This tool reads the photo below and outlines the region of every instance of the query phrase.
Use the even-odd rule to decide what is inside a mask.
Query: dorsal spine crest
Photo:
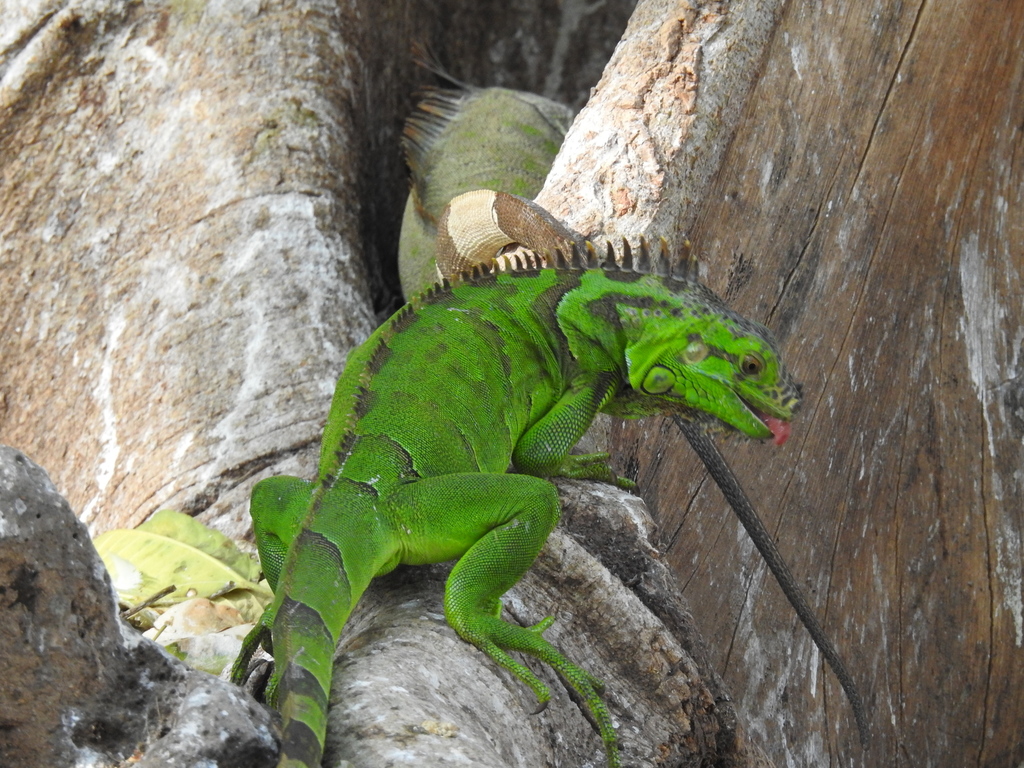
[[[544,268],[577,272],[591,270],[599,270],[610,273],[626,273],[657,276],[683,282],[697,282],[698,264],[689,239],[684,238],[680,252],[674,255],[667,239],[660,237],[656,249],[642,236],[634,243],[623,237],[618,248],[608,240],[602,247],[588,239],[582,246],[572,245],[567,251],[559,250],[540,252],[522,248],[500,255],[490,262],[476,264],[451,279],[457,284],[465,284],[502,273],[532,272]]]

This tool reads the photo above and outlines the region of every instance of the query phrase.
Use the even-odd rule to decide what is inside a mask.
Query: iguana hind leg
[[[291,476],[277,476],[262,480],[254,486],[251,497],[250,508],[262,570],[272,590],[276,591],[281,569],[292,541],[299,532],[308,509],[313,489],[312,483]],[[239,656],[235,660],[231,673],[232,682],[241,685],[247,677],[252,656],[260,645],[272,654],[271,634],[276,608],[269,605],[254,628],[244,639]],[[274,691],[272,686],[267,693],[273,699]]]
[[[570,661],[540,634],[553,622],[547,618],[533,627],[522,627],[500,620],[501,596],[520,580],[536,558],[561,515],[557,491],[550,482],[533,476],[508,474],[455,474],[419,480],[395,492],[393,501],[405,510],[404,521],[416,520],[434,534],[423,538],[433,546],[440,542],[462,542],[459,553],[426,550],[406,553],[405,562],[416,562],[419,553],[425,562],[461,555],[447,580],[444,603],[446,619],[458,634],[514,674],[535,692],[542,707],[551,697],[548,689],[527,667],[509,655],[510,650],[530,654],[555,669],[585,702],[595,721],[612,768],[619,765],[615,733],[610,715],[600,695],[603,686],[597,678]]]

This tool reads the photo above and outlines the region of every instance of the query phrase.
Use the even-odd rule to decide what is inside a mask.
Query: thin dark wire
[[[870,741],[867,720],[862,700],[854,682],[833,645],[813,613],[769,533],[716,445],[699,424],[675,416],[675,421],[719,487],[771,571],[788,600],[838,679],[851,705],[857,723],[861,744],[866,747]]]

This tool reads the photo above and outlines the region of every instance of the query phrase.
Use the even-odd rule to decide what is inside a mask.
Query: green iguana
[[[404,295],[411,298],[444,276],[435,267],[435,246],[439,220],[447,204],[458,195],[483,188],[531,198],[539,193],[575,113],[566,106],[532,93],[501,88],[477,88],[458,82],[421,52],[419,63],[459,88],[425,88],[424,96],[406,122],[401,143],[411,174],[411,186],[403,216],[399,246],[399,272]]]
[[[518,214],[515,199],[493,193],[488,189],[532,197],[539,193],[558,148],[572,119],[571,109],[534,94],[498,88],[474,88],[452,78],[425,54],[419,55],[421,65],[458,87],[454,89],[431,89],[407,122],[402,141],[412,178],[399,247],[399,265],[406,296],[426,288],[437,279],[463,272],[479,261],[491,259],[495,251],[524,242],[545,250],[570,249],[575,236],[536,205],[527,216]],[[855,685],[833,645],[811,609],[768,532],[719,449],[697,420],[674,419],[737,515],[806,629],[838,678],[853,708],[862,744],[868,744],[867,716]],[[781,443],[787,434],[785,425],[777,426],[776,443]]]
[[[261,561],[276,598],[247,639],[231,676],[239,682],[258,644],[271,646],[277,663],[266,696],[284,715],[281,766],[318,766],[322,754],[333,654],[348,616],[371,580],[399,565],[457,560],[445,587],[445,617],[458,634],[522,680],[544,704],[550,691],[509,651],[531,654],[556,670],[587,704],[604,743],[609,767],[620,764],[614,728],[596,677],[566,658],[541,635],[553,620],[549,618],[530,628],[500,620],[501,597],[529,568],[560,516],[559,500],[551,476],[619,482],[603,454],[578,456],[569,453],[599,411],[629,418],[665,413],[755,437],[784,440],[801,396],[768,329],[729,310],[712,292],[695,281],[690,259],[650,253],[646,245],[599,253],[573,241],[567,254],[551,253],[547,268],[528,256],[511,256],[508,271],[483,266],[432,288],[401,309],[350,356],[336,389],[323,437],[316,480],[274,476],[256,484],[250,505]],[[530,201],[486,192],[498,229],[551,234],[551,219]]]

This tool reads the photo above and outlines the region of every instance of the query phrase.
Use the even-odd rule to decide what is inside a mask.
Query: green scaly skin
[[[276,663],[267,696],[283,715],[281,766],[318,767],[322,755],[333,654],[348,616],[371,580],[399,565],[457,560],[445,587],[445,617],[458,634],[522,680],[544,704],[550,691],[508,652],[529,653],[554,668],[587,704],[603,741],[609,766],[620,766],[616,737],[598,679],[566,658],[541,635],[551,620],[526,629],[500,620],[501,597],[529,568],[561,515],[552,476],[617,481],[603,457],[568,455],[599,410],[631,418],[661,413],[716,420],[752,438],[772,435],[758,413],[789,421],[800,393],[781,363],[777,347],[768,330],[731,312],[707,289],[695,283],[633,272],[577,271],[551,268],[480,274],[431,291],[398,312],[352,354],[336,389],[324,434],[317,481],[277,476],[260,482],[254,489],[251,508],[262,564],[277,598],[245,642],[232,677],[241,681],[255,647],[271,640]],[[520,474],[506,474],[511,459]]]
[[[501,88],[477,88],[462,86],[457,89],[428,89],[405,125],[401,143],[411,171],[412,184],[403,217],[399,246],[399,272],[404,295],[413,296],[436,282],[435,253],[438,220],[449,201],[462,193],[484,188],[532,198],[539,192],[575,114],[567,107],[532,93]]]

